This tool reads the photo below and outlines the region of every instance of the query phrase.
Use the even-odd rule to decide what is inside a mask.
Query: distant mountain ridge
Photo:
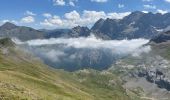
[[[145,13],[137,11],[135,12],[133,12],[129,15],[120,20],[110,19],[109,18],[105,20],[103,19],[101,19],[95,23],[91,30],[93,32],[98,36],[98,34],[102,36],[102,37],[106,37],[110,39],[122,39],[126,38],[130,39],[137,38],[143,38],[150,39],[155,36],[162,31],[162,30],[167,28],[170,24],[170,13],[165,14],[163,15],[159,13],[154,14],[152,13]]]
[[[127,38],[127,39],[142,38],[150,39],[154,37],[160,33],[164,30],[169,30],[170,22],[170,13],[163,14],[157,13],[156,14],[149,12],[150,13],[145,13],[138,11],[134,11],[136,12],[133,12],[129,15],[125,17],[122,19],[109,19],[111,18],[104,19],[100,19],[93,25],[91,29],[89,29],[86,27],[82,27],[78,26],[74,28],[67,32],[58,31],[56,32],[54,31],[50,33],[52,38],[53,34],[56,38],[56,33],[59,33],[59,35],[57,35],[57,37],[76,37],[83,36],[85,37],[90,35],[91,34],[95,34],[95,36],[100,38],[107,39],[115,39],[119,40]]]
[[[67,37],[65,38],[76,37],[86,37],[91,35],[89,34],[93,34],[97,37],[104,39],[117,39],[115,40],[130,39],[143,38],[150,39],[156,36],[165,30],[169,30],[170,26],[170,13],[163,14],[157,13],[156,14],[149,12],[151,13],[144,13],[139,11],[135,11],[130,14],[122,19],[109,19],[111,18],[104,19],[100,19],[93,25],[91,29],[87,28],[89,27],[77,26],[71,29],[65,29],[45,30],[47,29],[37,30],[32,28],[21,26],[17,26],[13,24],[8,22],[1,26],[0,27],[0,37],[16,37],[23,41],[34,39],[50,38]]]
[[[90,30],[88,27],[84,27],[78,26],[76,27],[75,27],[71,29],[59,29],[48,31],[46,31],[46,33],[45,37],[48,38],[52,38],[65,37],[69,38],[70,37],[85,37],[89,36],[91,31]]]
[[[44,38],[44,35],[45,33],[41,31],[33,29],[33,28],[22,26],[17,26],[11,23],[7,22],[1,26],[0,27],[0,37],[11,37],[9,38],[13,37],[17,38],[23,41],[29,40],[33,39]]]

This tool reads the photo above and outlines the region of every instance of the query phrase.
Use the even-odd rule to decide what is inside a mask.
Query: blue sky
[[[96,20],[97,21],[100,18],[109,18],[120,19],[134,11],[146,11],[144,12],[150,11],[155,13],[158,12],[163,14],[169,12],[170,10],[170,0],[0,0],[0,24],[2,24],[5,22],[9,21],[14,23],[18,25],[22,25],[29,26],[36,28],[46,28],[50,29],[55,28],[70,28],[74,27],[78,25],[83,26],[92,26]]]

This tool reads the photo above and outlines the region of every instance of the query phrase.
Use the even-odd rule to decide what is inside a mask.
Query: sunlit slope
[[[68,76],[66,72],[58,71],[49,68],[43,64],[37,59],[35,59],[28,54],[24,53],[18,49],[13,47],[15,46],[12,43],[9,39],[0,40],[6,42],[5,45],[11,44],[10,45],[10,47],[1,45],[0,54],[0,84],[1,88],[0,91],[1,97],[13,99],[35,99],[54,100],[58,99],[69,100],[74,99],[72,100],[85,98],[89,99],[92,99],[93,97],[89,95],[90,94],[84,92],[79,89],[79,84],[74,84],[74,83],[71,77]],[[67,78],[64,77],[66,76]]]
[[[132,100],[132,96],[136,100],[134,94],[130,94],[126,93],[126,90],[121,87],[121,81],[113,75],[111,74],[103,74],[99,72],[92,70],[88,71],[88,74],[83,71],[73,72],[74,73],[67,72],[60,70],[53,69],[45,65],[38,59],[34,57],[28,53],[24,52],[17,48],[13,42],[9,39],[8,38],[4,39],[1,39],[0,42],[0,100],[56,100],[114,100]]]

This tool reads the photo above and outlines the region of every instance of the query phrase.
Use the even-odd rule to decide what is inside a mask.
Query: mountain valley
[[[52,30],[42,29],[35,29],[24,26],[19,26],[9,22],[7,22],[0,27],[0,100],[169,100],[170,96],[170,33],[169,29],[170,23],[170,13],[163,14],[150,12],[146,13],[140,11],[136,11],[121,19],[113,19],[109,18],[105,19],[99,19],[91,28],[84,26],[78,26],[71,29],[56,29]]]

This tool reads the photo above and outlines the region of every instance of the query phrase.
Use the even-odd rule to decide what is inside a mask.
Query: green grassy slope
[[[132,97],[136,97],[131,94],[126,93],[126,90],[121,87],[121,81],[112,74],[107,74],[92,70],[72,72],[66,72],[62,70],[57,70],[49,67],[44,64],[38,59],[34,57],[28,53],[24,52],[19,49],[12,43],[10,39],[3,39],[1,40],[0,41],[0,100],[132,100]],[[136,98],[133,100],[137,100]]]

